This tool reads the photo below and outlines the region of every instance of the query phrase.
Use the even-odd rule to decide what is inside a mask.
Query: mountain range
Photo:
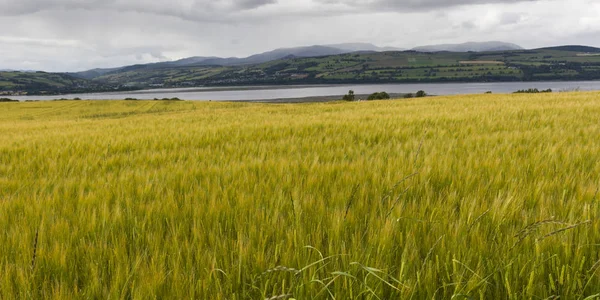
[[[295,58],[316,57],[354,53],[384,52],[393,51],[404,51],[408,49],[392,47],[381,47],[368,43],[345,43],[341,44],[319,45],[291,48],[282,48],[258,54],[243,58],[231,57],[227,58],[198,56],[186,58],[174,61],[127,66],[118,68],[95,69],[68,74],[79,78],[88,79],[94,79],[104,75],[116,72],[125,72],[146,69],[152,69],[170,67],[213,66],[237,66],[257,64],[288,58]],[[524,49],[519,46],[514,44],[501,42],[484,42],[480,43],[471,42],[463,44],[458,44],[436,45],[413,48],[412,51],[427,52],[440,52],[444,51],[455,52],[467,52],[471,51],[475,52],[494,51],[517,50]]]
[[[520,46],[515,44],[495,41],[490,42],[482,42],[478,43],[474,42],[470,42],[459,44],[449,44],[433,45],[417,47],[411,50],[422,52],[440,52],[444,51],[451,52],[479,52],[498,51],[525,50]]]
[[[568,80],[600,80],[600,49],[586,46],[563,46],[525,50],[515,45],[493,43],[429,46],[415,50],[395,51],[391,48],[382,48],[368,44],[342,44],[280,49],[243,58],[193,57],[176,61],[103,69],[95,69],[77,73],[15,72],[0,72],[0,95],[36,94],[41,95],[56,95],[68,93],[98,92],[155,88],[176,88],[210,86],[281,85],[316,84],[412,83],[417,82],[470,82]],[[471,51],[490,49],[493,51]]]
[[[22,70],[6,69],[0,69],[0,72],[22,72],[26,73],[37,72],[34,70]]]

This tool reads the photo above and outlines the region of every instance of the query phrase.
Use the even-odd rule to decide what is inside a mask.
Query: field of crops
[[[290,105],[170,101],[67,101],[0,104],[0,299],[469,299],[595,299],[600,297],[600,93],[580,93],[460,96],[388,101]]]

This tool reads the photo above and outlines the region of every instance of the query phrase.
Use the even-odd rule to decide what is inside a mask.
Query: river
[[[76,97],[86,100],[121,100],[126,98],[145,99],[179,98],[183,100],[213,101],[260,100],[268,100],[313,97],[334,96],[342,96],[352,89],[357,94],[367,94],[384,91],[390,93],[415,93],[421,89],[431,95],[481,94],[490,91],[494,93],[511,93],[518,90],[533,88],[541,89],[551,89],[555,91],[574,90],[589,91],[600,90],[600,81],[554,81],[552,82],[506,82],[484,83],[441,83],[407,84],[323,85],[275,86],[237,87],[213,87],[170,89],[157,89],[126,92],[77,94],[53,96],[14,96],[9,98],[22,101],[29,100],[50,100],[62,98],[71,99]]]

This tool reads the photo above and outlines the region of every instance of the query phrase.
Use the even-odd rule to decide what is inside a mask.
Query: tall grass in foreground
[[[98,101],[15,103],[0,104],[0,263],[0,298],[221,299],[596,299],[600,297],[599,206],[600,168],[600,93],[573,93],[569,94],[459,96],[400,101],[286,105],[243,104],[235,103]]]

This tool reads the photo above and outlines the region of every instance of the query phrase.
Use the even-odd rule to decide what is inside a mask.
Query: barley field
[[[292,104],[223,103],[176,101],[67,101],[0,104],[0,299],[587,299],[600,299],[600,93],[580,93],[459,96],[387,101]]]

